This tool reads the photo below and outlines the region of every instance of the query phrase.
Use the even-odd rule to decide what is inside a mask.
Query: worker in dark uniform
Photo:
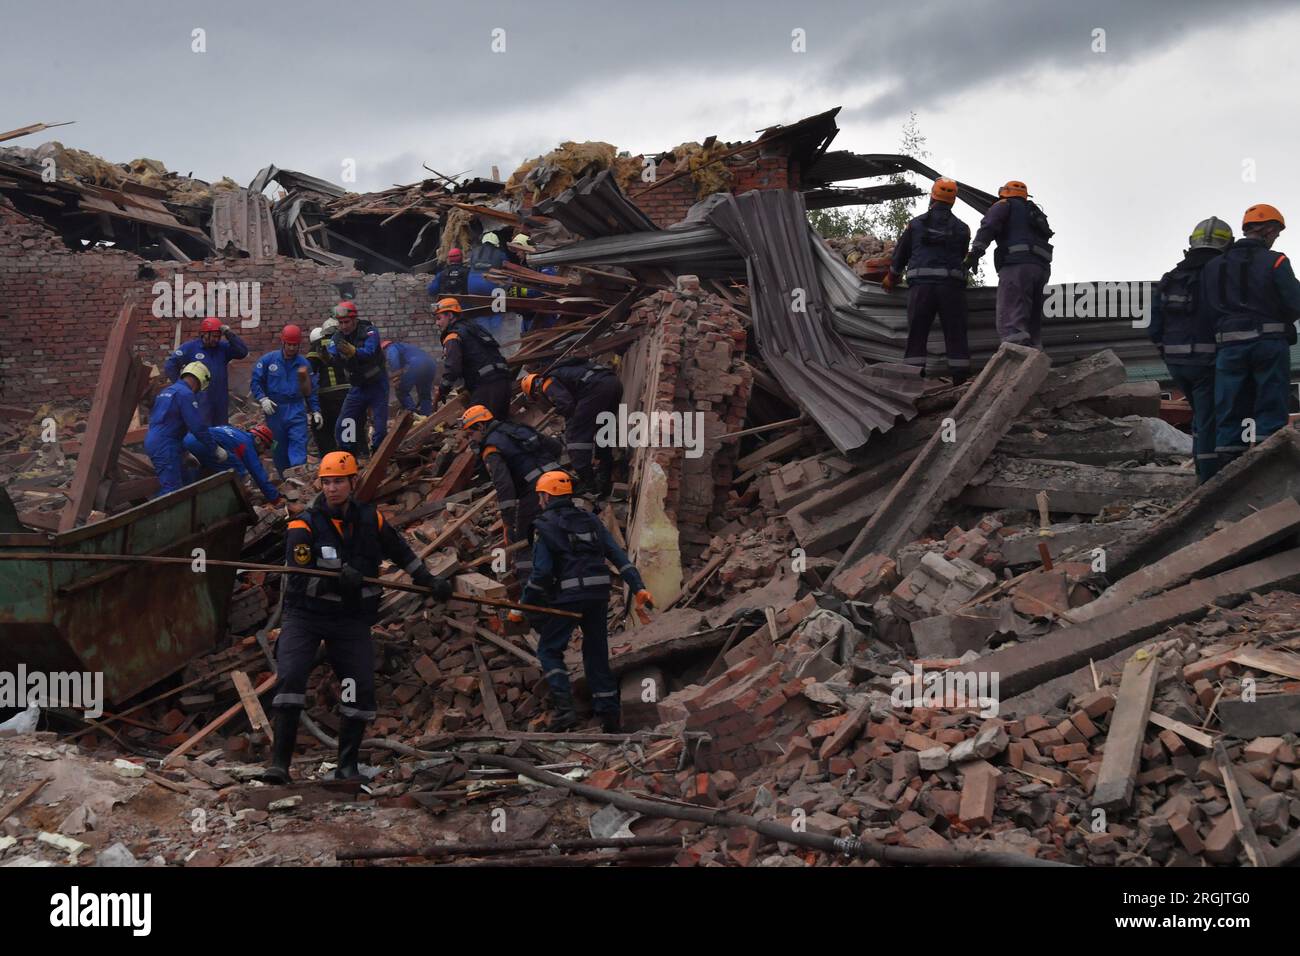
[[[1271,249],[1286,224],[1280,210],[1268,204],[1255,204],[1245,211],[1242,224],[1243,236],[1204,266],[1203,288],[1216,314],[1216,341],[1215,398],[1217,429],[1216,448],[1221,468],[1247,451],[1249,422],[1253,422],[1253,441],[1261,442],[1287,424],[1290,392],[1290,346],[1298,341],[1295,321],[1300,314],[1300,286],[1287,256]]]
[[[967,333],[967,310],[965,294],[966,269],[962,266],[970,241],[970,228],[952,212],[959,188],[953,179],[940,178],[932,185],[930,206],[927,211],[911,220],[896,244],[890,269],[881,284],[887,292],[892,290],[902,275],[908,283],[908,334],[904,362],[925,370],[928,337],[936,315],[940,321],[944,339],[947,364],[955,386],[969,379],[971,364]]]
[[[540,510],[537,496],[532,490],[542,473],[559,470],[563,447],[559,442],[522,423],[497,420],[485,406],[475,405],[466,410],[461,420],[462,428],[469,430],[495,488],[502,518],[505,547],[516,541],[532,541],[533,523]],[[531,552],[525,549],[516,553],[514,564],[517,578],[521,584],[530,578],[532,567]],[[522,615],[511,611],[511,620],[522,621]]]
[[[1043,292],[1049,277],[1053,248],[1049,241],[1053,234],[1045,214],[1029,197],[1026,185],[1019,181],[1009,181],[999,189],[1000,200],[992,205],[982,220],[964,264],[967,272],[975,269],[990,243],[996,240],[994,262],[999,278],[996,307],[996,325],[1002,341],[1039,349],[1043,348],[1041,335]]]
[[[366,411],[370,410],[373,426],[369,449],[371,453],[378,449],[387,431],[389,395],[389,385],[379,330],[370,322],[359,318],[356,303],[345,299],[334,308],[334,317],[338,323],[338,329],[332,336],[328,347],[333,355],[338,355],[349,376],[350,388],[345,396],[336,425],[335,439],[338,447],[355,454],[358,447],[365,447]]]
[[[321,493],[308,509],[287,525],[286,566],[341,572],[338,578],[288,574],[286,578],[283,626],[276,645],[277,682],[273,703],[275,708],[273,760],[263,779],[287,784],[301,710],[305,706],[308,680],[319,645],[324,642],[327,655],[341,684],[339,745],[337,779],[360,779],[358,757],[367,722],[375,716],[374,658],[370,630],[377,618],[382,588],[361,581],[379,576],[381,561],[386,558],[409,575],[415,584],[431,588],[434,599],[445,600],[453,593],[449,582],[430,573],[398,531],[371,504],[358,502],[352,497],[358,478],[357,460],[348,452],[331,452],[322,459],[318,474]]]
[[[623,386],[616,373],[609,367],[584,359],[573,359],[561,363],[543,375],[532,373],[523,378],[521,387],[526,397],[552,407],[566,419],[565,442],[571,467],[578,480],[577,494],[598,494],[607,482],[612,468],[613,447],[597,447],[598,417],[607,412],[616,416],[623,396]],[[602,469],[599,483],[593,464],[594,456]]]
[[[1172,382],[1184,395],[1192,409],[1195,466],[1199,483],[1207,482],[1218,470],[1214,389],[1216,344],[1215,335],[1215,311],[1203,290],[1204,266],[1223,252],[1233,241],[1233,233],[1228,222],[1212,217],[1199,223],[1190,236],[1189,245],[1181,262],[1162,277],[1153,296],[1148,335],[1160,350]]]
[[[444,355],[438,389],[435,395],[435,406],[442,405],[455,382],[463,379],[468,393],[467,406],[485,405],[498,420],[508,419],[513,376],[493,336],[470,318],[462,318],[460,302],[452,296],[437,302],[435,317],[444,349]]]
[[[618,684],[609,666],[607,616],[611,584],[607,561],[612,562],[634,593],[636,608],[653,607],[652,597],[628,557],[598,517],[573,505],[571,477],[563,471],[548,471],[535,484],[542,512],[534,522],[535,535],[532,575],[524,589],[524,602],[581,613],[583,665],[595,711],[605,732],[617,732],[621,724]],[[531,622],[539,633],[537,655],[551,692],[554,715],[550,725],[553,730],[570,729],[578,723],[570,682],[563,656],[576,622],[571,618],[533,614]]]
[[[330,341],[339,328],[337,320],[332,317],[310,332],[310,351],[306,357],[316,377],[322,422],[319,428],[313,427],[312,432],[319,452],[322,456],[337,449],[335,438],[335,427],[345,398],[350,387],[341,357],[329,350]]]
[[[448,252],[445,267],[434,275],[427,287],[427,291],[430,296],[454,296],[468,294],[469,269],[463,262],[463,255],[461,249],[453,247]]]

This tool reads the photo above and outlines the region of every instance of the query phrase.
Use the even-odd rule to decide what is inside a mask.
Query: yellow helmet
[[[480,405],[476,405],[468,408],[463,414],[461,420],[461,425],[462,429],[467,429],[476,425],[492,421],[494,417],[491,412],[486,406]]]
[[[318,477],[344,477],[358,475],[357,461],[353,455],[347,452],[336,451],[326,454],[321,461],[318,471]]]
[[[201,391],[208,387],[211,379],[211,373],[208,367],[203,363],[198,361],[194,361],[187,364],[182,370],[182,375],[192,375],[198,380]]]
[[[548,471],[539,477],[535,487],[535,491],[557,496],[570,495],[574,492],[572,480],[568,473],[561,471]]]

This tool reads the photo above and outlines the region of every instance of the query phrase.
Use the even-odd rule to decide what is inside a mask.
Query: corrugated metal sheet
[[[584,177],[556,196],[537,205],[533,212],[558,220],[571,233],[591,238],[638,232],[657,231],[659,227],[623,194],[610,170],[606,169]]]
[[[745,275],[745,262],[722,232],[710,225],[690,225],[660,230],[602,237],[578,242],[560,248],[529,256],[529,267],[589,263],[638,267],[663,267],[679,272],[707,275]]]
[[[231,245],[255,260],[269,260],[277,254],[277,240],[269,201],[259,193],[253,193],[245,188],[237,191],[214,191],[210,233],[215,249],[221,250]]]
[[[765,190],[729,197],[708,213],[709,221],[723,231],[747,260],[754,327],[762,357],[790,396],[812,417],[843,453],[865,444],[873,432],[886,432],[899,420],[915,417],[915,400],[925,388],[918,369],[902,365],[884,364],[870,366],[854,355],[834,328],[820,287],[805,206],[799,193],[783,190]]]

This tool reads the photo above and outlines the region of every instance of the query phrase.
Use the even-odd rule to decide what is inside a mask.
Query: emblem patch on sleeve
[[[311,559],[311,547],[307,544],[297,544],[293,550],[293,556],[296,563],[300,565],[306,565],[310,563]]]

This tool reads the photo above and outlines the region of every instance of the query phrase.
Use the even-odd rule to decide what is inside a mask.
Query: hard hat
[[[207,388],[210,382],[211,377],[211,373],[208,367],[203,363],[198,361],[194,361],[187,364],[182,370],[182,375],[192,375],[199,381],[200,391]]]
[[[482,237],[482,242],[485,244],[500,248],[500,243],[499,237],[495,233],[489,232]]]
[[[394,345],[393,340],[383,340],[381,343],[381,349],[387,350],[389,346]]]
[[[572,494],[573,490],[572,480],[569,474],[563,471],[548,471],[539,477],[535,487],[535,491],[558,496]]]
[[[930,192],[930,197],[937,201],[952,205],[956,200],[958,193],[958,185],[954,180],[947,178],[938,178],[934,183]]]
[[[269,445],[274,443],[274,436],[269,426],[262,424],[258,424],[249,429],[249,433]]]
[[[339,331],[339,324],[336,318],[330,317],[325,320],[321,327],[322,336],[332,336],[335,332]]]
[[[322,338],[324,333],[322,327],[315,327],[310,331],[309,340],[312,344],[316,343]]]
[[[514,236],[510,242],[511,246],[517,247],[530,252],[536,251],[535,247],[532,246],[529,235],[519,233]]]
[[[356,316],[359,313],[356,305],[352,300],[342,300],[334,308],[333,313],[336,318],[340,318],[346,315]]]
[[[461,425],[462,429],[467,429],[476,425],[488,422],[493,420],[493,414],[486,406],[480,405],[475,405],[468,408],[463,414],[461,420]]]
[[[1223,249],[1232,243],[1234,238],[1230,225],[1226,222],[1216,217],[1211,217],[1197,224],[1189,238],[1189,248],[1194,249],[1204,248]]]
[[[302,336],[300,327],[296,325],[290,324],[284,327],[281,334],[282,343],[287,344],[301,344]]]
[[[448,250],[447,259],[447,263],[460,263],[463,258],[463,254],[460,248],[454,247]]]
[[[347,452],[336,451],[328,453],[322,459],[318,471],[318,477],[344,477],[358,474],[358,467],[355,457]]]
[[[218,318],[213,317],[203,318],[200,327],[200,333],[220,332],[223,322]]]
[[[1277,208],[1271,205],[1262,203],[1253,205],[1247,209],[1244,215],[1242,224],[1243,228],[1247,225],[1261,223],[1276,222],[1285,229],[1285,221],[1283,216]]]
[[[1002,198],[1013,197],[1028,198],[1028,192],[1026,184],[1020,181],[1009,181],[999,188],[998,196]]]
[[[440,314],[448,312],[457,313],[461,313],[461,307],[457,298],[453,297],[445,297],[438,301],[435,308],[435,314]]]
[[[523,379],[521,383],[521,388],[523,392],[527,397],[532,398],[532,390],[536,382],[539,377],[538,373],[528,373]]]

